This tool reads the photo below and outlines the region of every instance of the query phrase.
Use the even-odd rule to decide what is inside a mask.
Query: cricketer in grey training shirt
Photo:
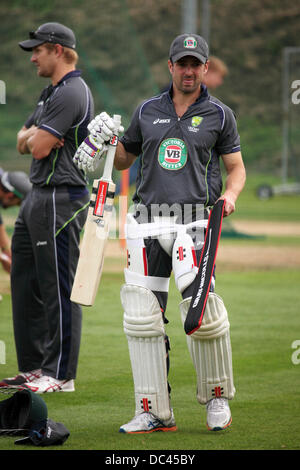
[[[81,73],[78,69],[67,74],[60,80],[56,86],[51,85],[44,89],[41,95],[35,110],[25,123],[26,129],[34,125],[52,134],[59,139],[64,138],[64,146],[59,149],[53,149],[47,158],[39,160],[33,159],[30,174],[30,179],[32,183],[40,186],[58,186],[62,185],[77,186],[86,186],[84,174],[77,166],[73,164],[73,157],[78,147],[87,135],[87,126],[94,115],[94,108],[93,99],[89,89],[84,80],[80,77]]]
[[[170,206],[174,204],[200,204],[206,206],[212,206],[220,196],[222,191],[222,183],[219,156],[240,151],[240,140],[234,115],[231,109],[216,98],[209,95],[206,87],[202,84],[200,97],[192,104],[181,118],[177,116],[172,99],[172,89],[145,101],[136,109],[129,127],[120,140],[128,152],[140,157],[140,163],[137,177],[136,192],[133,197],[133,202],[148,206],[155,204],[166,204]]]

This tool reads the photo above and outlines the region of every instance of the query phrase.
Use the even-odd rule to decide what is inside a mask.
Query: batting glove
[[[106,112],[102,112],[102,113],[98,115],[89,123],[88,128],[89,131],[92,135],[97,144],[102,144],[105,142],[107,143],[115,132],[116,126],[114,121]]]
[[[79,169],[86,171],[93,172],[99,165],[101,158],[107,153],[108,147],[106,144],[97,142],[92,135],[90,135],[84,139],[84,140],[78,148],[73,158],[74,163],[78,166]]]

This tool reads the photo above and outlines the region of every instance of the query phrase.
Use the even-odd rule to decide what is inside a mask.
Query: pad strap
[[[164,292],[168,292],[169,288],[170,278],[150,276],[146,276],[136,272],[130,270],[125,267],[124,272],[125,280],[126,284],[136,285],[142,287],[146,288],[152,291]]]

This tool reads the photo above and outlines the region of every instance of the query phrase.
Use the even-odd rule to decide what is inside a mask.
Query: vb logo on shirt
[[[182,168],[186,164],[187,158],[187,148],[184,141],[174,138],[170,138],[161,142],[158,153],[158,161],[160,165],[164,168],[168,170],[178,170]]]

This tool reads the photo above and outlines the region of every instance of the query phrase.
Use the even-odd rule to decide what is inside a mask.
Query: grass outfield
[[[281,196],[260,202],[255,196],[255,186],[266,181],[248,178],[247,186],[239,200],[238,210],[230,219],[231,223],[249,221],[246,232],[259,233],[260,225],[253,226],[251,221],[268,222],[268,235],[251,238],[222,238],[217,261],[217,293],[223,297],[230,318],[236,395],[231,404],[233,423],[227,431],[215,433],[207,431],[205,408],[196,402],[196,380],[179,314],[180,295],[171,279],[167,316],[170,322],[166,328],[171,341],[171,368],[169,377],[172,388],[172,400],[178,431],[174,433],[155,433],[147,435],[125,435],[118,432],[119,427],[132,418],[134,411],[133,388],[127,342],[122,330],[122,309],[119,297],[120,285],[124,282],[118,250],[113,246],[105,261],[105,270],[95,306],[84,309],[82,342],[76,387],[76,392],[44,395],[50,418],[65,424],[71,434],[63,446],[50,448],[56,450],[134,451],[148,450],[160,452],[184,450],[300,450],[300,420],[300,347],[293,349],[293,343],[300,340],[299,316],[300,294],[300,275],[299,224],[292,225],[299,220],[299,196]],[[0,340],[6,345],[6,364],[0,364],[0,377],[15,375],[17,368],[11,318],[11,307],[7,275],[0,270],[0,292],[4,295],[0,306]],[[35,447],[16,447],[13,437],[0,437],[0,450],[39,450]],[[274,222],[284,224],[285,230],[276,232]],[[1,211],[12,233],[8,212]]]
[[[261,450],[299,449],[300,415],[299,389],[300,383],[300,365],[292,363],[293,342],[300,339],[299,323],[300,283],[300,271],[283,269],[274,271],[224,272],[219,274],[217,292],[223,297],[230,315],[236,395],[231,404],[233,420],[232,426],[227,431],[215,433],[207,431],[205,424],[205,408],[197,403],[195,396],[195,375],[187,349],[186,342],[178,311],[179,296],[172,281],[169,298],[167,331],[171,339],[171,361],[170,382],[172,386],[172,400],[178,431],[173,433],[155,433],[148,435],[126,435],[118,433],[119,426],[132,418],[134,409],[132,380],[126,340],[122,331],[122,311],[119,299],[119,288],[124,279],[120,273],[105,273],[95,308],[84,308],[83,332],[76,392],[44,395],[50,419],[64,423],[71,433],[64,445],[52,449],[77,450]],[[17,371],[12,332],[10,300],[9,295],[5,295],[1,307],[1,339],[6,345],[6,364],[0,365],[1,376],[10,376]],[[16,449],[13,437],[0,437],[0,449]],[[29,449],[19,445],[17,449]]]

